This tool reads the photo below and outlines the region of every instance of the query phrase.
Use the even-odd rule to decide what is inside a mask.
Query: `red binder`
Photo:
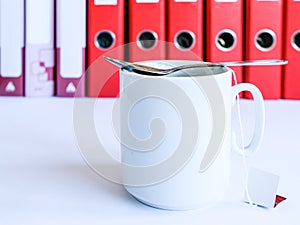
[[[0,0],[0,67],[0,95],[7,96],[22,96],[24,93],[24,53],[25,55],[24,48],[24,0]]]
[[[168,48],[168,59],[203,59],[203,0],[168,0],[168,16],[167,20],[168,38],[168,42],[172,43]]]
[[[67,97],[80,96],[85,96],[85,83],[84,79],[85,67],[86,29],[86,4],[85,0],[56,0],[57,11],[56,38],[56,91],[57,96]]]
[[[243,60],[243,26],[244,22],[243,18],[243,0],[237,0],[236,1],[228,0],[218,1],[214,0],[208,0],[206,6],[206,10],[207,14],[206,19],[206,38],[207,36],[205,47],[206,45],[206,61],[216,62],[229,61],[239,61]],[[243,78],[243,67],[232,67],[236,74],[238,82],[242,82]]]
[[[119,73],[109,74],[109,67],[114,67],[112,64],[105,62],[103,68],[98,68],[100,67],[94,64],[103,64],[99,61],[101,56],[106,53],[119,46],[124,45],[124,0],[88,0],[88,27],[87,42],[88,78],[88,96],[93,97],[114,97],[118,95],[119,89]],[[124,59],[124,52],[123,47],[119,47],[113,57],[120,59]]]
[[[165,44],[166,38],[165,23],[166,19],[165,10],[165,0],[129,0],[129,42],[131,43],[129,46],[129,55],[130,61],[138,61],[154,59],[166,59],[166,54]]]
[[[285,20],[284,25],[285,29],[284,34],[284,58],[288,61],[288,65],[283,66],[283,97],[289,99],[300,99],[300,73],[299,75],[300,67],[300,22],[299,24],[300,18],[300,1],[290,0],[286,0],[285,5],[284,16]]]
[[[266,0],[246,0],[246,46],[246,60],[257,59],[282,59],[282,28],[283,0],[276,0],[272,1]],[[265,99],[277,99],[281,98],[282,74],[282,68],[278,66],[257,66],[253,67],[245,67],[245,81],[255,84],[261,91]],[[250,94],[245,93],[248,98]]]

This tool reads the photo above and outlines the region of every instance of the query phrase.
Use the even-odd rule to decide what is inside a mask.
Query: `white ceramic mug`
[[[221,199],[229,185],[230,169],[230,151],[232,147],[240,151],[236,143],[232,142],[231,121],[231,111],[237,95],[243,91],[250,91],[253,95],[256,112],[256,124],[253,138],[250,144],[244,148],[248,152],[255,152],[259,147],[263,138],[265,116],[263,98],[258,88],[251,84],[244,83],[232,86],[232,71],[226,67],[218,67],[214,68],[196,68],[179,71],[167,76],[149,76],[121,70],[120,116],[121,122],[121,149],[123,169],[123,182],[127,191],[140,201],[154,207],[173,210],[183,210],[209,206]],[[179,60],[142,61],[142,64],[158,67],[165,68],[196,62]]]

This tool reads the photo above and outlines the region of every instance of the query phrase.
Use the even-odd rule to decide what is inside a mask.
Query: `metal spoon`
[[[123,70],[126,70],[130,72],[134,72],[140,74],[158,76],[168,75],[169,74],[180,70],[199,67],[213,67],[236,66],[263,66],[280,65],[284,65],[288,63],[288,61],[284,60],[255,60],[243,61],[223,62],[217,63],[205,62],[201,62],[193,64],[189,64],[178,66],[172,68],[166,69],[157,68],[124,61],[123,60],[115,59],[105,56],[103,56],[105,60],[106,60],[119,67]]]

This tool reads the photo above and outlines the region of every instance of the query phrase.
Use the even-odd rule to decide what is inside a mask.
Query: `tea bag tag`
[[[279,176],[259,169],[251,167],[249,170],[248,179],[248,191],[252,204],[254,204],[258,206],[269,208],[274,208],[276,201],[276,195],[279,182]],[[248,197],[246,193],[243,200],[248,203],[249,203]]]

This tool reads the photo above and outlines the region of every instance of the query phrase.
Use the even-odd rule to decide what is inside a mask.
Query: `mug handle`
[[[265,125],[265,110],[263,97],[260,91],[255,85],[248,83],[242,83],[236,85],[232,87],[232,93],[233,101],[232,106],[234,106],[236,98],[237,95],[241,92],[245,91],[249,91],[253,97],[255,106],[255,127],[253,136],[249,144],[245,146],[244,147],[245,152],[243,152],[243,149],[237,145],[236,139],[236,135],[233,131],[232,136],[232,146],[234,150],[241,154],[245,154],[248,155],[249,153],[253,153],[257,151],[262,143]]]

